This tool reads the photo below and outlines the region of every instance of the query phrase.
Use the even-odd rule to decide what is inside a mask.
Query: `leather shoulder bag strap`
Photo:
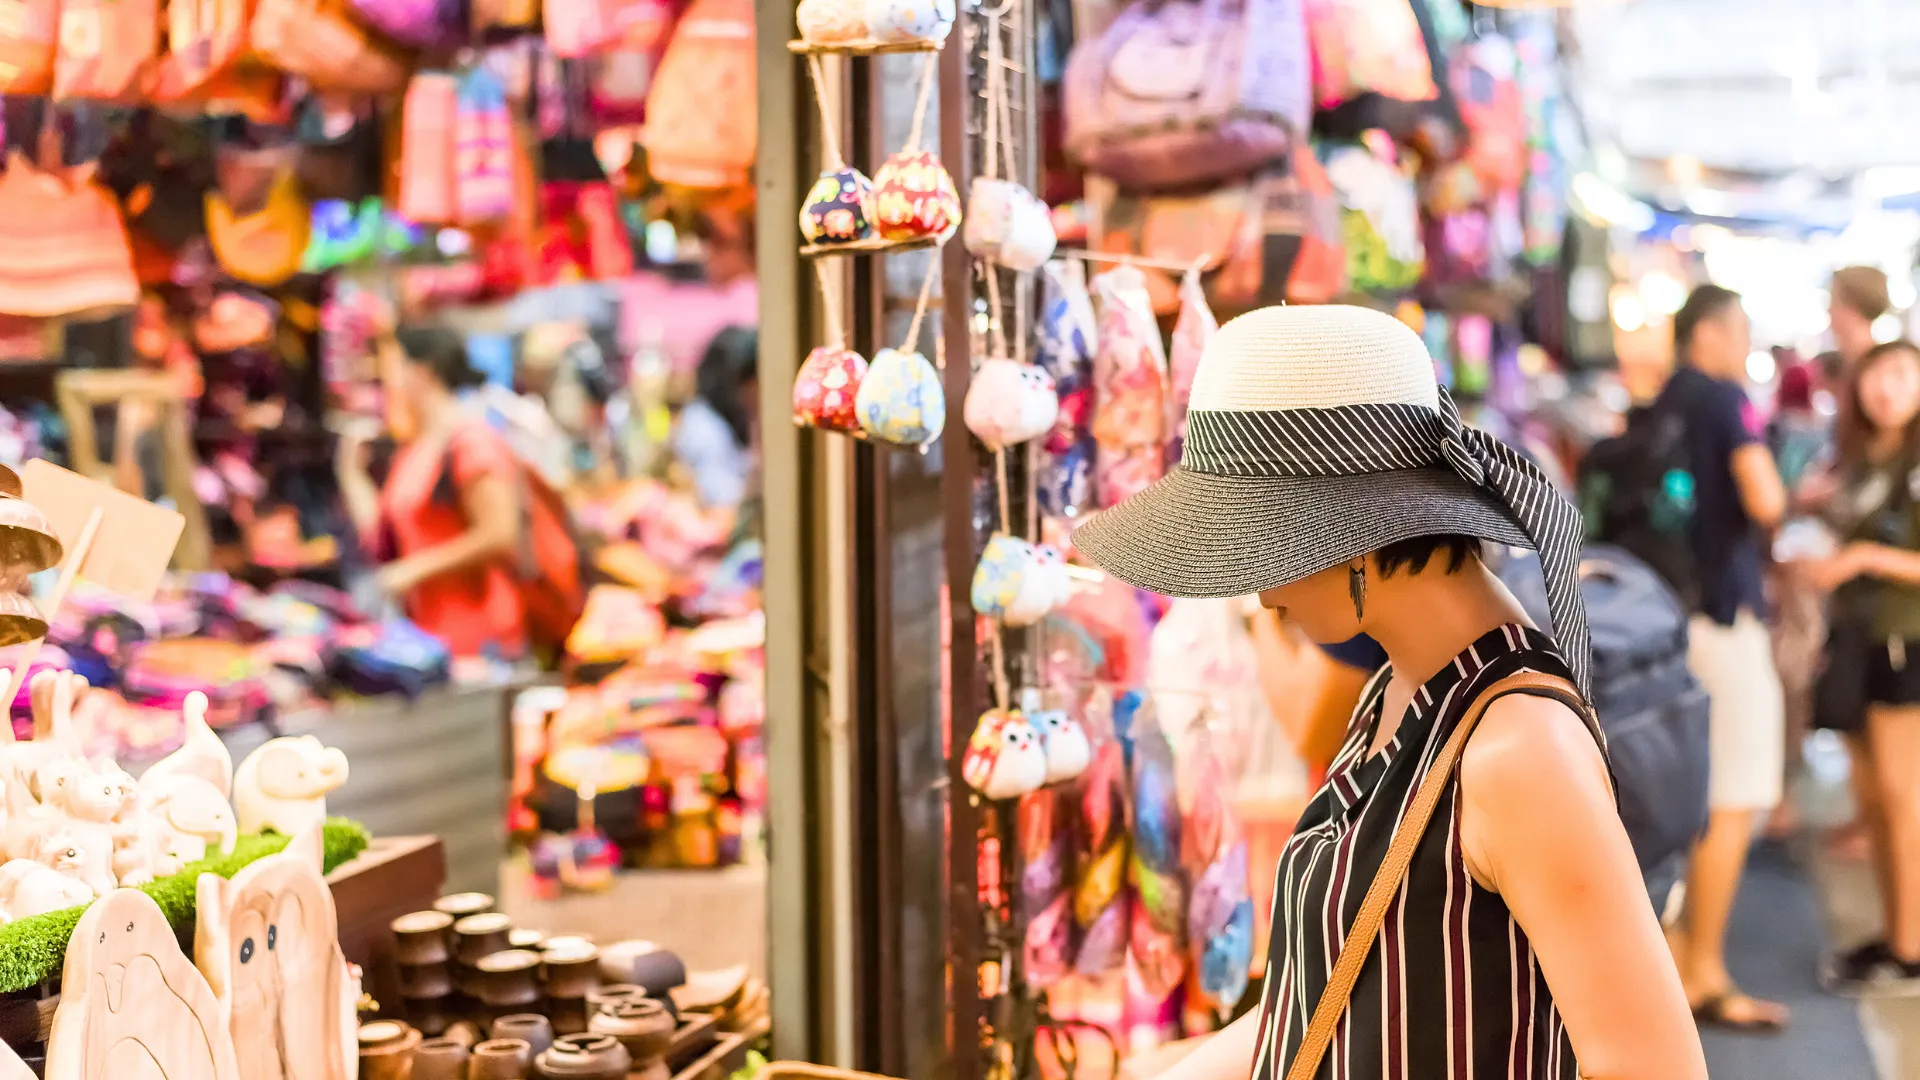
[[[1388,909],[1402,885],[1412,857],[1429,824],[1437,804],[1454,773],[1467,740],[1490,704],[1500,697],[1519,692],[1550,697],[1574,707],[1591,726],[1588,711],[1572,684],[1561,678],[1535,672],[1520,672],[1493,682],[1476,697],[1443,746],[1421,784],[1410,808],[1395,832],[1388,851],[1365,896],[1310,1021],[1302,1043],[1286,1075],[1287,1080],[1311,1080],[1319,1068],[1363,966],[1369,956]]]

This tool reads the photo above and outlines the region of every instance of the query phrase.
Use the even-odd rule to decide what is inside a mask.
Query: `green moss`
[[[85,905],[22,919],[0,927],[0,994],[25,990],[59,974],[71,934],[85,910]],[[194,920],[197,879],[204,872],[230,877],[248,864],[283,849],[289,838],[271,832],[240,837],[232,854],[214,856],[191,865],[179,874],[156,880],[141,887],[161,908],[178,932],[190,933]],[[370,837],[363,826],[343,818],[328,819],[323,831],[325,868],[329,871],[366,850]]]

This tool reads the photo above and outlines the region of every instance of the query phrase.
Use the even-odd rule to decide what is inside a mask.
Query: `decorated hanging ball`
[[[865,19],[867,30],[875,40],[890,42],[915,42],[944,43],[955,23],[956,7],[954,0],[865,0]]]
[[[936,154],[929,150],[901,151],[888,158],[875,175],[875,223],[878,234],[884,239],[898,241],[935,237],[942,242],[951,237],[960,225],[962,211],[956,185]]]
[[[865,0],[801,0],[796,11],[796,26],[803,40],[817,45],[836,45],[865,40],[868,36]]]
[[[868,368],[867,362],[852,350],[831,346],[821,346],[810,352],[796,375],[793,391],[793,413],[795,422],[803,426],[843,432],[853,432],[861,429],[856,407],[857,395]]]
[[[833,244],[848,243],[869,238],[873,232],[874,189],[873,182],[855,168],[845,167],[821,175],[809,193],[800,214],[799,225],[803,237],[811,244]]]
[[[878,351],[859,387],[856,402],[861,427],[872,439],[922,450],[940,436],[945,424],[946,406],[939,373],[922,353],[889,348]]]

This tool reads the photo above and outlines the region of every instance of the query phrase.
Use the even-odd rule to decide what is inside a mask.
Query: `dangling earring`
[[[1363,619],[1367,587],[1364,557],[1358,563],[1349,565],[1349,588],[1357,622]]]

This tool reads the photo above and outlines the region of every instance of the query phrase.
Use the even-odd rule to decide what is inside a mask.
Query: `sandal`
[[[1751,997],[1735,989],[1728,989],[1705,999],[1692,1007],[1692,1015],[1700,1027],[1717,1027],[1736,1032],[1751,1034],[1778,1034],[1784,1030],[1787,1020],[1787,1012],[1784,1006]]]

